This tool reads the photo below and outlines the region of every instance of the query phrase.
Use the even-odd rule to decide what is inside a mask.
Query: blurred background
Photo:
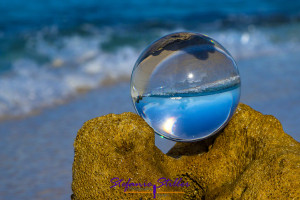
[[[280,120],[286,132],[299,141],[300,105],[300,1],[270,0],[192,0],[188,1],[170,0],[116,0],[112,1],[98,0],[48,0],[43,1],[37,0],[18,1],[14,0],[5,0],[0,2],[0,142],[0,199],[70,199],[71,191],[73,152],[73,144],[77,131],[84,122],[92,118],[110,113],[120,113],[134,110],[131,102],[129,84],[131,71],[136,60],[143,49],[151,42],[166,34],[179,31],[191,31],[207,34],[222,44],[232,55],[237,62],[241,74],[242,86],[241,102],[245,103],[265,114],[271,114]]]

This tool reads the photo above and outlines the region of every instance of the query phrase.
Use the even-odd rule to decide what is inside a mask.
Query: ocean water
[[[129,78],[134,63],[143,48],[155,39],[166,34],[177,31],[192,31],[207,34],[215,39],[228,49],[237,61],[270,55],[284,54],[287,64],[290,59],[288,55],[292,52],[300,52],[300,30],[299,19],[300,1],[294,1],[290,3],[281,0],[271,1],[240,1],[232,0],[224,1],[218,0],[212,2],[208,0],[198,1],[145,1],[141,2],[136,0],[124,1],[117,0],[113,2],[90,0],[83,1],[75,0],[46,2],[34,0],[20,2],[15,0],[0,2],[0,118],[14,117],[27,114],[40,109],[60,103],[79,94],[84,91],[101,87],[108,82],[122,80]],[[261,68],[269,67],[262,63]]]
[[[233,114],[239,101],[240,93],[240,87],[235,87],[233,88],[229,88],[225,90],[220,90],[208,93],[190,93],[180,94],[154,95],[144,96],[135,102],[136,109],[156,132],[162,136],[176,140],[185,141],[191,141],[207,137],[215,133],[226,125]]]

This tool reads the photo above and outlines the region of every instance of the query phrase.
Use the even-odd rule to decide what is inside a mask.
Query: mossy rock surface
[[[79,131],[74,143],[75,153],[73,167],[72,200],[131,199],[153,199],[153,193],[124,193],[124,187],[112,187],[111,179],[118,177],[126,182],[130,179],[135,183],[157,183],[158,179],[163,177],[173,180],[181,178],[182,182],[191,184],[187,187],[162,187],[157,189],[156,199],[296,199],[300,199],[300,144],[284,132],[280,123],[274,116],[264,115],[241,103],[228,125],[218,134],[206,140],[195,143],[177,143],[173,149],[165,156],[154,144],[154,133],[144,120],[134,113],[112,114],[92,119],[86,122]],[[130,187],[128,192],[153,192],[152,187]],[[163,192],[182,192],[180,193],[161,193]]]

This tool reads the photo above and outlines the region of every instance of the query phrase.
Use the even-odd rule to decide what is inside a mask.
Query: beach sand
[[[94,117],[111,113],[121,113],[127,111],[134,111],[131,102],[128,84],[120,83],[120,84],[103,88],[84,94],[70,102],[66,104],[44,110],[40,114],[17,120],[4,121],[0,123],[0,130],[2,137],[0,141],[1,150],[0,155],[1,162],[0,169],[0,195],[1,199],[70,199],[71,191],[73,152],[73,143],[77,132],[84,122]]]

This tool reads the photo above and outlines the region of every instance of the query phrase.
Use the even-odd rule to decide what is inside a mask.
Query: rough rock
[[[79,131],[74,143],[75,153],[73,167],[72,200],[105,199],[154,199],[153,187],[130,187],[125,194],[124,187],[113,187],[112,179],[117,177],[127,183],[130,177],[130,183],[149,183],[158,184],[157,180],[162,177],[174,180],[181,178],[181,182],[190,184],[185,187],[165,187],[157,188],[156,199],[300,199],[300,144],[284,132],[280,123],[274,116],[264,115],[241,103],[228,125],[217,135],[206,140],[195,143],[177,143],[173,149],[165,156],[154,144],[154,133],[144,120],[134,113],[124,113],[119,115],[111,114],[87,121]],[[164,192],[181,192],[179,193],[162,193]],[[137,192],[150,192],[148,193],[135,193]]]

